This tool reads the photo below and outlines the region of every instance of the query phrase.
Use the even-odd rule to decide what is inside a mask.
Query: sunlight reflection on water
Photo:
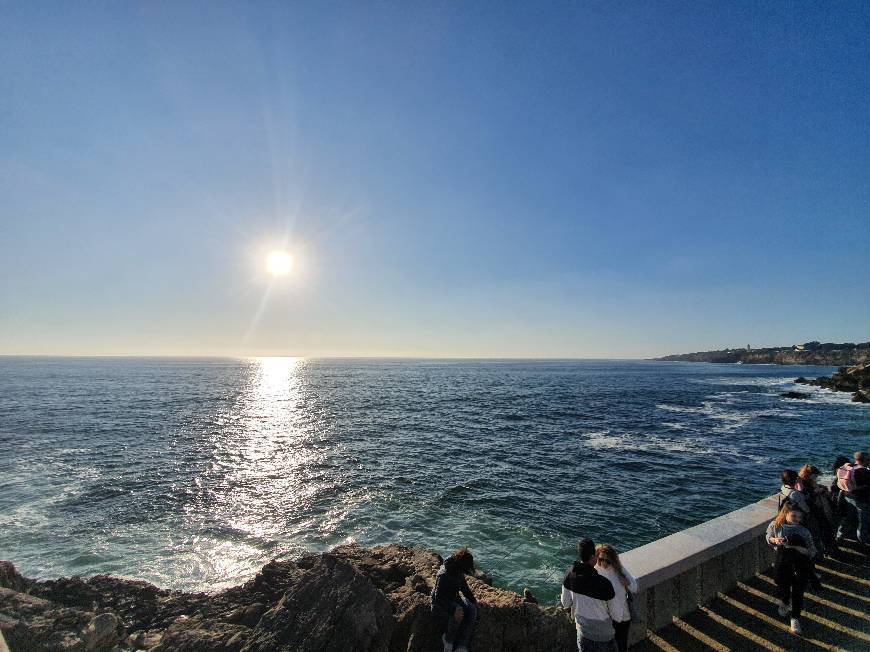
[[[210,499],[224,522],[237,533],[240,539],[238,549],[216,547],[211,554],[227,563],[227,557],[238,558],[238,566],[246,566],[251,557],[258,558],[259,548],[243,544],[244,540],[275,541],[287,532],[287,511],[305,508],[305,500],[313,488],[305,482],[305,472],[316,453],[305,445],[306,433],[299,427],[302,380],[298,372],[304,363],[303,359],[288,357],[264,357],[252,360],[247,371],[247,381],[238,405],[230,406],[227,416],[235,421],[233,427],[216,432],[212,441],[214,466],[220,478],[212,486]]]

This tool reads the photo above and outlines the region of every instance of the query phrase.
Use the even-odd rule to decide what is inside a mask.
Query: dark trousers
[[[842,538],[851,532],[852,528],[856,528],[856,538],[862,543],[870,545],[870,503],[855,500],[852,496],[843,494],[840,504],[843,511],[843,516],[837,534],[837,538]]]
[[[595,641],[583,637],[578,633],[578,652],[614,652],[616,644],[614,639],[605,642]]]
[[[457,623],[452,612],[446,623],[446,629],[445,634],[448,642],[454,644],[455,648],[464,647],[470,649],[470,645],[477,617],[477,609],[476,605],[462,598],[453,603],[454,610],[461,609],[463,613],[463,619]]]
[[[804,593],[813,567],[805,557],[804,560],[784,560],[777,563],[774,574],[779,596],[783,603],[791,606],[791,618],[799,618],[801,613],[804,601]]]
[[[615,636],[618,652],[626,652],[628,648],[628,640],[631,621],[627,620],[622,622],[612,621],[615,632]]]

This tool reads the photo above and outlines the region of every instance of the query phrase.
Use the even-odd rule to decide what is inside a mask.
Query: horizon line
[[[577,356],[520,356],[498,355],[450,355],[446,354],[424,355],[389,354],[365,355],[298,355],[284,354],[262,355],[224,354],[172,354],[154,353],[90,354],[26,353],[0,353],[0,358],[166,358],[189,359],[246,359],[269,358],[326,359],[391,359],[416,360],[575,360],[652,361],[656,359],[651,357]]]

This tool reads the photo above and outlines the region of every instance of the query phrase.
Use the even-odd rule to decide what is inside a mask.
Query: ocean
[[[827,470],[836,455],[870,447],[870,406],[851,403],[849,394],[801,386],[809,400],[782,399],[795,377],[829,375],[831,368],[618,361],[511,361],[505,360],[73,358],[1,357],[0,366],[0,558],[12,561],[25,575],[42,578],[107,573],[146,580],[167,588],[214,591],[247,580],[269,559],[295,556],[349,542],[422,544],[444,554],[466,544],[497,585],[518,591],[527,586],[545,602],[554,600],[578,538],[586,535],[626,550],[722,514],[777,491],[779,470],[811,462]]]

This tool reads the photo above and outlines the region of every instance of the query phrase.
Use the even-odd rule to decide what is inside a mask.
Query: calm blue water
[[[831,368],[594,361],[444,361],[261,359],[65,359],[0,357],[0,559],[10,559],[31,577],[106,572],[146,579],[165,587],[212,590],[246,579],[271,558],[327,548],[346,541],[422,543],[443,553],[467,543],[500,585],[518,589],[528,586],[547,599],[553,598],[578,536],[586,535],[628,549],[731,510],[774,492],[779,469],[811,462],[827,468],[835,455],[870,446],[870,407],[851,403],[848,396],[807,387],[811,401],[789,401],[778,396],[797,375],[829,375]]]

